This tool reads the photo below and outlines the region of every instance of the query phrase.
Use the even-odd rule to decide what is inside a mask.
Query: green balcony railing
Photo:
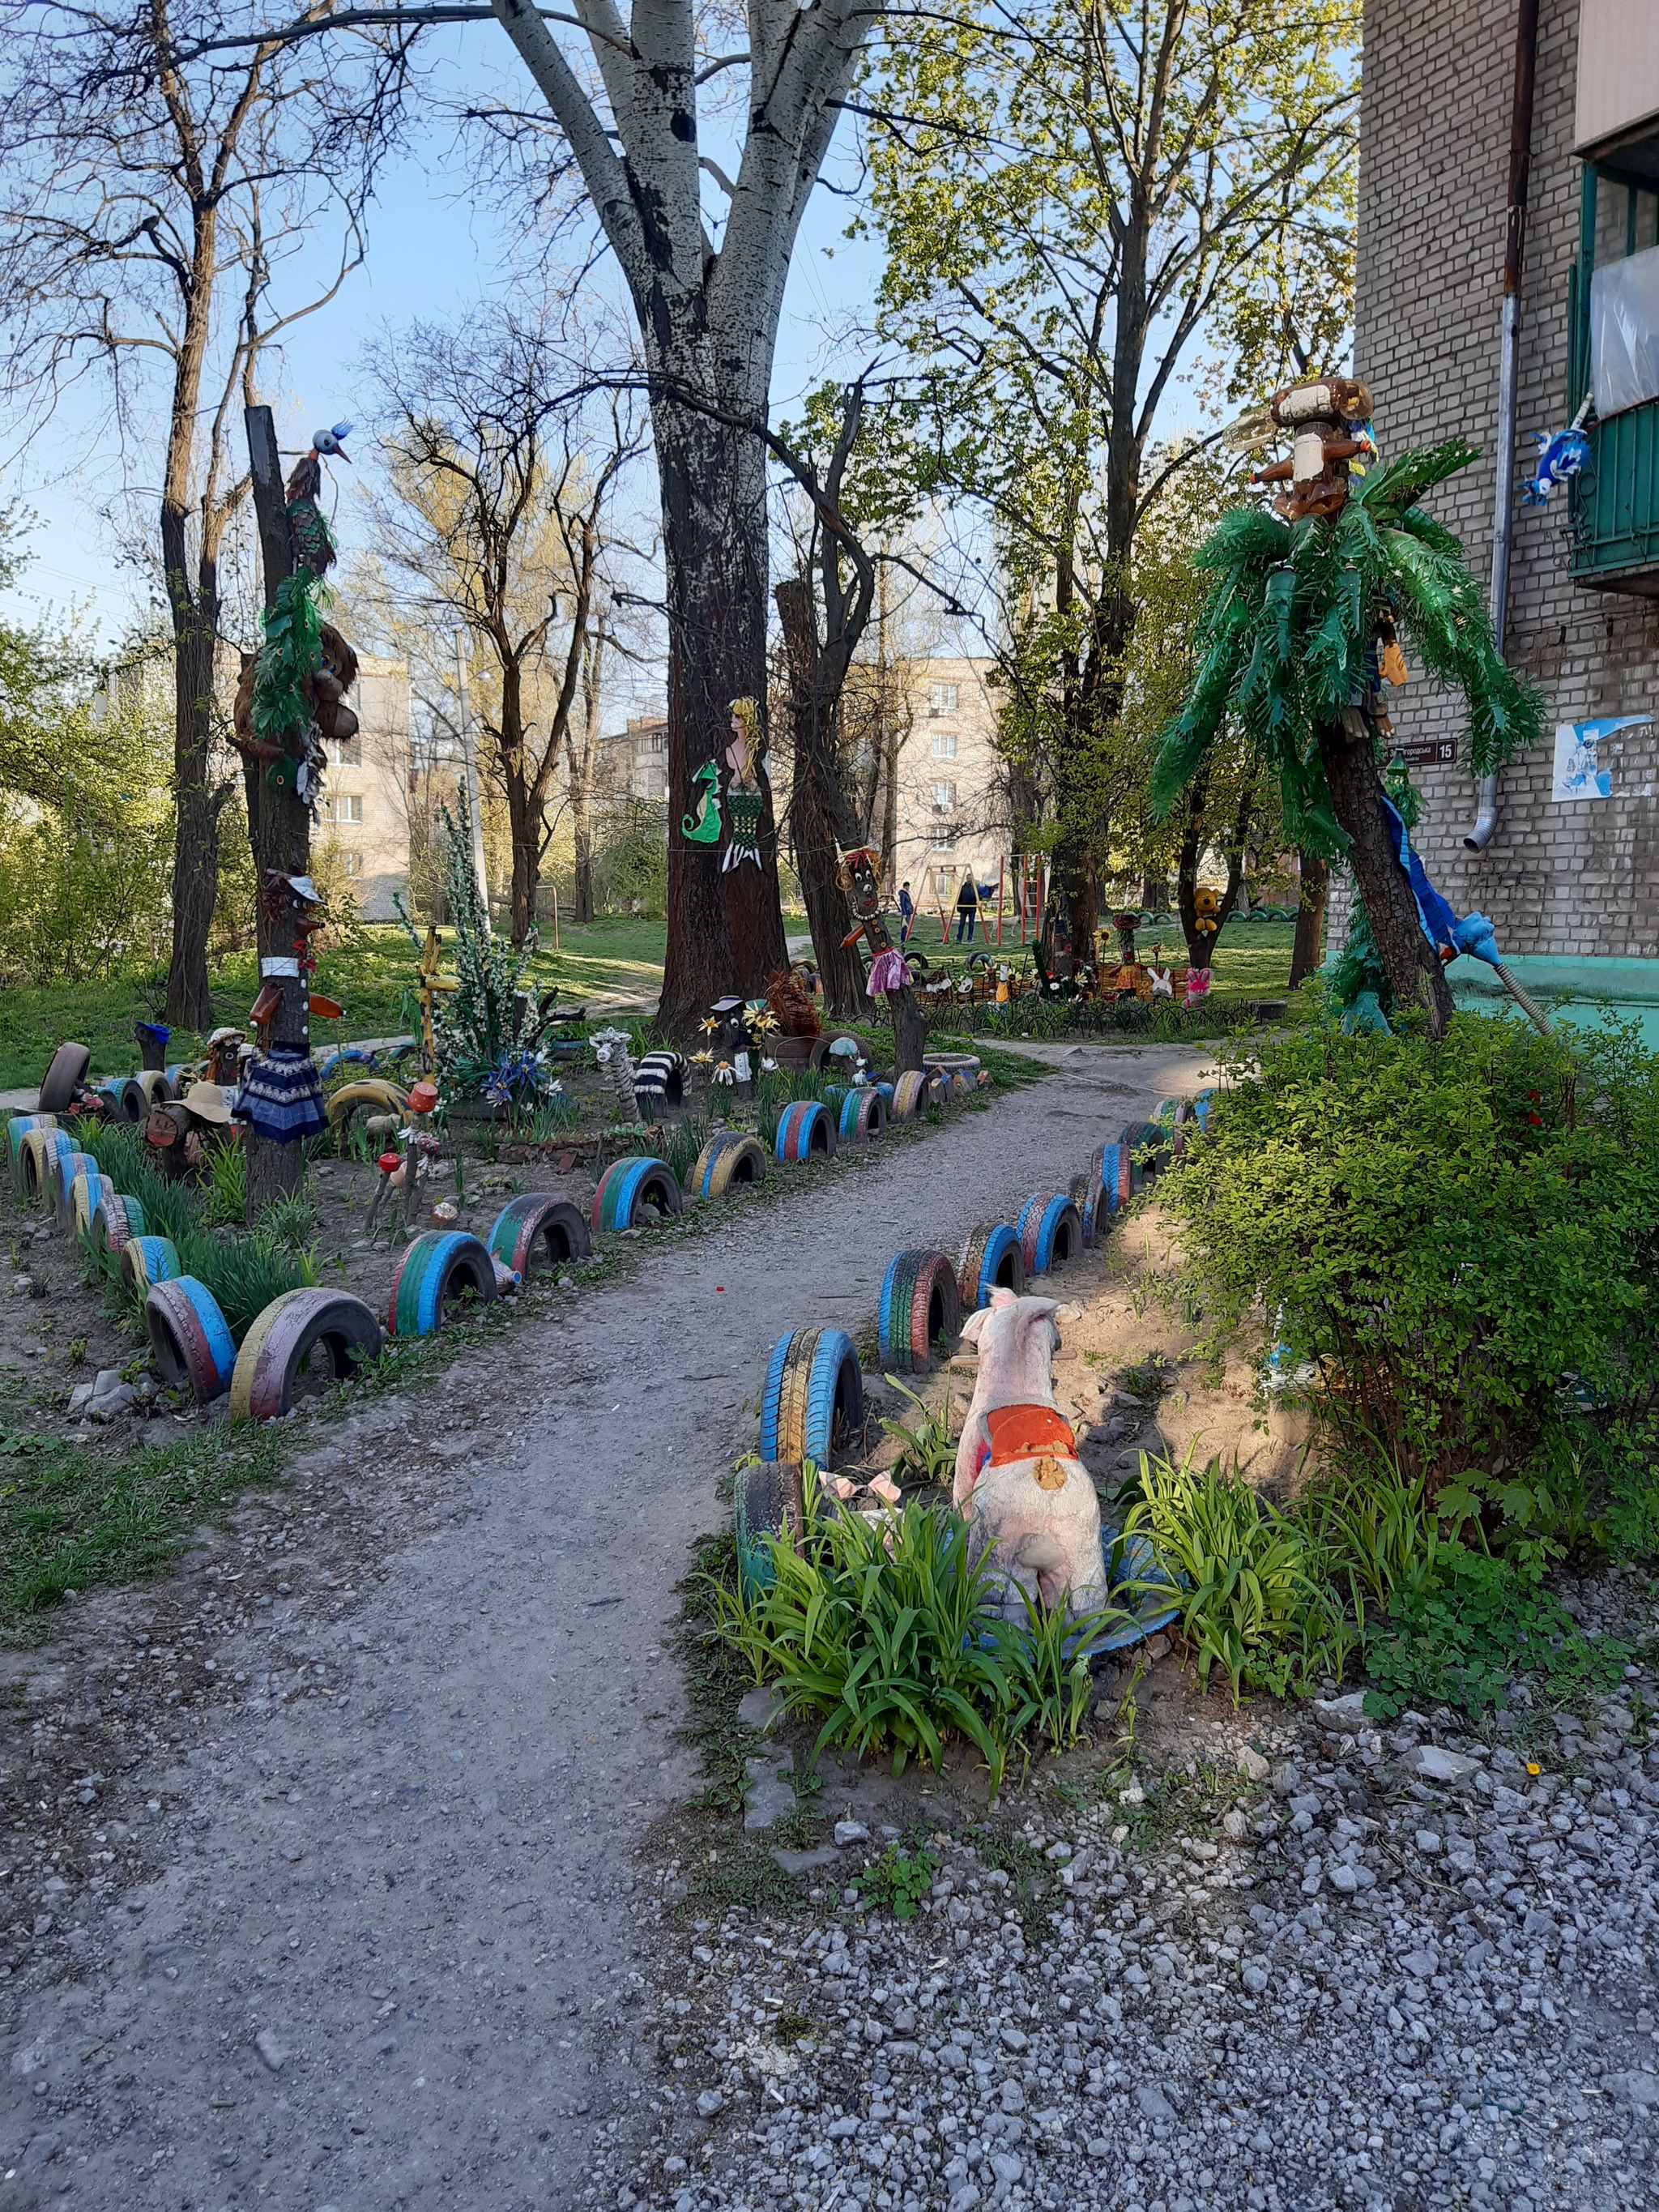
[[[1650,400],[1589,426],[1590,456],[1583,473],[1572,483],[1571,513],[1571,572],[1577,581],[1659,593],[1659,400]]]

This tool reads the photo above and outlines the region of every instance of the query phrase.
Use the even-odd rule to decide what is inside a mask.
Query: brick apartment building
[[[1458,702],[1436,696],[1420,677],[1390,700],[1396,735],[1407,742],[1454,740],[1457,761],[1413,770],[1428,803],[1417,837],[1431,876],[1459,911],[1484,910],[1523,978],[1546,986],[1626,1000],[1659,1041],[1659,0],[1539,0],[1528,219],[1521,289],[1514,516],[1506,653],[1544,687],[1553,736],[1499,778],[1495,830],[1481,852],[1465,844],[1478,814]],[[1461,434],[1482,448],[1482,459],[1427,502],[1462,538],[1474,572],[1486,577],[1492,564],[1507,191],[1520,0],[1366,0],[1355,368],[1372,386],[1382,456]],[[1589,397],[1590,462],[1580,479],[1540,507],[1519,501],[1536,452],[1532,434],[1562,429]],[[1461,995],[1483,979],[1464,961],[1452,973]],[[1334,886],[1333,942],[1340,941],[1346,895]]]

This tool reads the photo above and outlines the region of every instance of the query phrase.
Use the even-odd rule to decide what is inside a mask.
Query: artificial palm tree
[[[1164,732],[1152,775],[1154,811],[1166,812],[1208,758],[1231,717],[1279,772],[1289,838],[1348,858],[1397,1004],[1426,1004],[1431,1032],[1440,1034],[1451,1011],[1450,994],[1401,857],[1402,831],[1380,782],[1379,649],[1401,628],[1429,677],[1462,690],[1468,703],[1470,761],[1483,775],[1542,735],[1542,695],[1504,664],[1458,538],[1415,504],[1422,495],[1475,459],[1476,449],[1456,439],[1376,467],[1351,488],[1338,512],[1287,522],[1256,507],[1226,515],[1194,558],[1217,578],[1197,630],[1198,670],[1182,711]]]

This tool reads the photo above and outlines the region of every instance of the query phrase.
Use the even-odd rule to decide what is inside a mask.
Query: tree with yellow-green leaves
[[[987,0],[950,0],[922,22],[895,20],[872,59],[870,225],[886,247],[880,322],[908,354],[913,388],[907,422],[921,489],[942,499],[967,500],[988,527],[1003,593],[1009,680],[1005,730],[1012,787],[1050,817],[1049,839],[1077,945],[1097,927],[1099,880],[1138,753],[1120,734],[1145,532],[1158,528],[1160,495],[1200,448],[1171,447],[1167,425],[1182,385],[1194,378],[1250,398],[1288,371],[1335,357],[1350,320],[1359,0],[1287,11],[1278,0],[1053,0],[1015,15]]]

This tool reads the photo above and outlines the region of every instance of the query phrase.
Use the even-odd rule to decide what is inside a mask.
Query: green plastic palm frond
[[[1258,507],[1241,508],[1222,517],[1194,557],[1194,566],[1205,572],[1219,572],[1237,568],[1268,566],[1285,560],[1290,551],[1290,527],[1273,514]]]
[[[1381,520],[1393,520],[1414,505],[1426,491],[1462,471],[1478,457],[1480,450],[1461,437],[1453,437],[1425,450],[1409,451],[1369,472],[1355,496],[1366,511]]]

